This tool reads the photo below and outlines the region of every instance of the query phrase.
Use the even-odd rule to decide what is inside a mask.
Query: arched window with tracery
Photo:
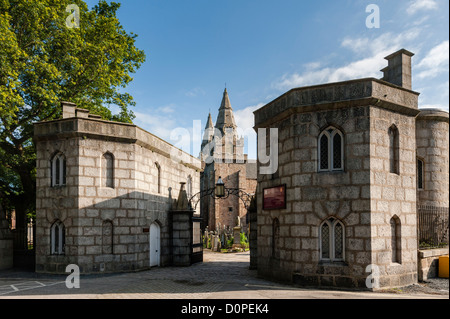
[[[319,171],[342,171],[344,168],[344,137],[341,131],[333,127],[328,127],[319,135],[318,144],[318,165]]]
[[[342,222],[335,218],[331,217],[324,221],[320,226],[320,256],[321,260],[330,261],[343,261],[345,257],[345,237],[344,226]]]

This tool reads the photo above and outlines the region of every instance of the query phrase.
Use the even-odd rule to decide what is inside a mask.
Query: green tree
[[[101,115],[103,119],[130,122],[135,118],[130,107],[135,105],[132,96],[122,91],[133,80],[132,76],[145,60],[145,54],[135,46],[136,34],[126,32],[115,15],[121,4],[102,0],[89,11],[86,2],[79,0],[0,0],[0,198],[6,207],[15,207],[19,223],[24,222],[24,216],[35,210],[35,151],[32,139],[34,122],[55,119],[61,117],[60,101],[68,101],[76,103],[79,107],[89,109],[91,113]],[[79,9],[79,27],[69,27],[71,11],[67,12],[65,8],[74,3]],[[119,106],[119,114],[112,114],[111,105]]]

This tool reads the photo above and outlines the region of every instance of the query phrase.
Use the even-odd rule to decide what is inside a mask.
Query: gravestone
[[[243,248],[242,246],[241,248],[240,239],[241,227],[239,226],[235,226],[233,229],[233,235],[234,239],[233,242],[232,249],[236,249]]]

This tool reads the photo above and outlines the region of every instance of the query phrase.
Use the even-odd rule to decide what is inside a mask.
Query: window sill
[[[390,265],[392,267],[400,267],[403,265],[401,263],[397,262],[391,262]]]
[[[389,172],[390,175],[392,175],[400,177],[400,173],[393,172]]]
[[[345,170],[332,170],[334,171],[326,170],[321,170],[317,171],[317,173],[322,174],[337,174],[335,175],[345,173]]]
[[[334,260],[336,261],[330,260],[320,260],[319,263],[319,265],[326,266],[339,267],[344,266],[348,266],[348,265],[345,261],[341,260]]]

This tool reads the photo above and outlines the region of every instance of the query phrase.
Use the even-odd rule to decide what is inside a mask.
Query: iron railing
[[[419,205],[417,208],[417,218],[418,240],[419,249],[448,247],[449,241],[449,207],[437,207],[433,206]]]

